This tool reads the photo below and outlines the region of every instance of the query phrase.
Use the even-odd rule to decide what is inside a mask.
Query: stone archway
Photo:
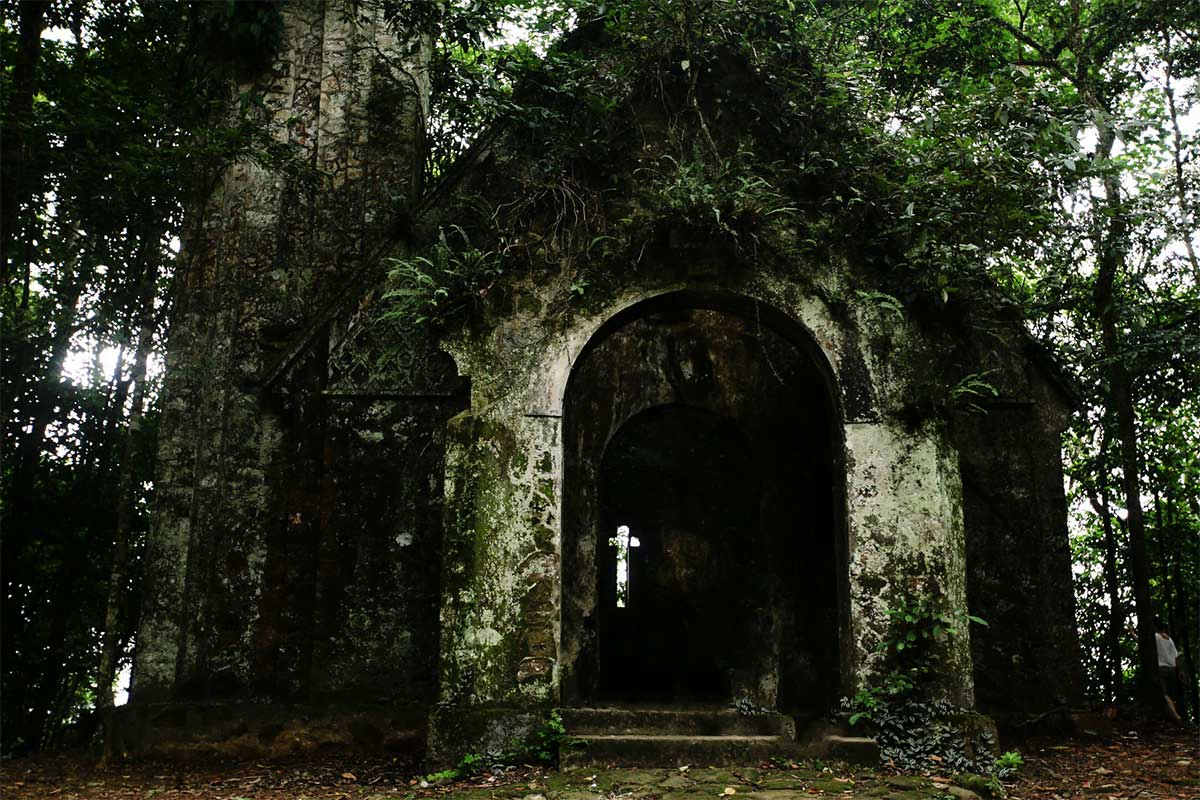
[[[638,700],[679,704],[747,699],[759,707],[822,711],[837,698],[845,614],[844,518],[841,508],[840,428],[833,388],[803,329],[777,312],[742,298],[680,294],[663,296],[626,310],[599,331],[576,361],[563,404],[562,699],[567,704]],[[618,580],[626,584],[622,607]]]
[[[513,316],[447,344],[462,373],[472,378],[471,407],[447,424],[438,704],[430,725],[430,749],[435,755],[488,750],[533,727],[552,708],[602,702],[597,616],[600,536],[608,540],[613,520],[601,520],[599,471],[606,449],[624,425],[642,412],[675,404],[722,416],[737,428],[759,469],[759,524],[770,570],[764,576],[742,573],[748,584],[775,594],[743,598],[750,607],[770,609],[750,661],[724,665],[725,696],[805,716],[859,690],[878,668],[877,645],[887,626],[887,605],[897,593],[937,583],[952,614],[966,613],[959,458],[943,421],[901,419],[907,385],[887,370],[885,364],[919,356],[924,340],[915,328],[894,336],[885,362],[866,331],[879,323],[879,309],[853,302],[832,306],[794,287],[748,283],[741,292],[666,287],[648,299],[645,287],[614,297],[560,326],[547,316]],[[954,639],[944,659],[946,695],[967,706],[972,702],[969,638]]]

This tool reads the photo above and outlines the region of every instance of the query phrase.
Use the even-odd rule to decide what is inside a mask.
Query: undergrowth
[[[948,611],[946,598],[937,591],[930,593],[909,593],[897,598],[894,606],[886,610],[888,629],[878,648],[884,664],[878,678],[842,703],[852,725],[865,724],[875,734],[883,763],[905,770],[925,770],[933,767],[950,772],[983,775],[995,793],[1001,793],[1000,781],[1013,775],[1022,762],[1019,753],[1009,752],[997,759],[995,734],[977,724],[978,715],[941,697],[937,670],[954,638],[960,636],[967,623],[988,624],[982,619],[967,615],[959,617]]]
[[[425,775],[424,780],[428,783],[441,783],[471,777],[485,771],[514,766],[535,764],[557,766],[564,751],[577,746],[583,743],[568,734],[559,711],[554,709],[525,739],[511,743],[503,749],[486,753],[470,752],[463,756],[456,767]]]

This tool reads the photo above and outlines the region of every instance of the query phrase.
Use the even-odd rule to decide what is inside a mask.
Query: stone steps
[[[792,718],[781,714],[743,715],[731,708],[674,709],[614,707],[610,708],[565,708],[561,712],[565,727],[575,735],[690,735],[707,736],[730,735],[763,736],[784,736],[794,739],[796,728]]]
[[[699,765],[714,766],[745,764],[756,764],[774,757],[787,756],[795,750],[795,742],[776,736],[730,735],[699,736],[634,734],[630,735],[596,735],[579,738],[586,744],[580,748],[569,748],[562,758],[563,766],[604,765],[617,765],[634,767]]]
[[[639,766],[694,765],[717,766],[757,764],[778,757],[790,758],[817,757],[869,762],[878,758],[878,750],[873,739],[852,736],[839,725],[818,721],[807,724],[798,738],[795,719],[781,714],[743,715],[730,708],[689,709],[617,708],[565,708],[561,712],[566,730],[577,742],[563,754],[563,766],[606,765]]]

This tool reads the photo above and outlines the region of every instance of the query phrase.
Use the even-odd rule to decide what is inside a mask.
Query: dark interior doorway
[[[561,663],[563,704],[639,701],[673,704],[749,701],[758,706],[794,712],[821,712],[832,708],[841,692],[841,656],[848,616],[839,427],[831,381],[808,334],[780,314],[753,303],[680,294],[644,303],[611,322],[590,342],[572,372],[564,404],[563,562]]]
[[[748,605],[738,602],[747,575],[762,574],[764,554],[758,532],[758,479],[744,441],[730,421],[704,409],[673,405],[651,409],[626,423],[607,446],[601,469],[601,527],[611,535],[598,537],[600,694],[611,699],[697,702],[728,699],[730,671],[745,668],[747,648],[741,638],[748,628]]]

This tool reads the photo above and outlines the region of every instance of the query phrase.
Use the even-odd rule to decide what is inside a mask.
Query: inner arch
[[[760,619],[755,603],[731,600],[766,600],[760,587],[745,587],[746,575],[763,575],[768,567],[758,521],[759,484],[755,462],[735,426],[726,417],[686,404],[652,407],[624,424],[607,446],[600,469],[600,528],[615,535],[597,537],[599,696],[611,698],[687,702],[728,699],[730,672],[752,670]]]

